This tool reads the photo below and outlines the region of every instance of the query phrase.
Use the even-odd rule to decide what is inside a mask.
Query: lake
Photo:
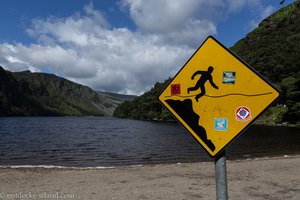
[[[82,167],[104,167],[126,165],[135,165],[192,162],[205,162],[213,160],[184,128],[176,122],[162,122],[144,121],[125,119],[120,119],[105,117],[9,117],[0,119],[0,166],[40,165],[49,166]],[[242,159],[252,159],[262,157],[276,157],[300,155],[300,128],[284,127],[273,127],[253,125],[239,137],[226,149],[227,153],[227,159],[231,160]]]

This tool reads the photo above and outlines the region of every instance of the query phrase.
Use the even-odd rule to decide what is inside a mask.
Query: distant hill
[[[9,72],[0,67],[0,116],[79,116],[88,115],[97,116],[111,116],[113,113],[116,107],[126,99],[126,95],[121,95],[110,93],[95,92],[90,88],[57,76],[52,74],[40,73],[31,73],[30,71],[16,72]],[[132,98],[130,95],[128,98]]]
[[[275,13],[261,22],[258,27],[251,32],[244,38],[236,43],[231,49],[235,53],[249,64],[270,81],[279,87],[283,93],[283,97],[280,102],[281,105],[274,106],[265,113],[260,119],[261,122],[269,123],[280,123],[285,122],[296,123],[300,123],[300,60],[300,1],[296,1]],[[158,101],[158,95],[171,79],[161,83],[156,83],[154,87],[148,92],[137,98],[132,101],[126,101],[115,110],[114,116],[119,117],[126,117],[138,119],[172,119],[171,115],[166,111]]]
[[[110,99],[115,100],[118,102],[120,101],[131,100],[137,97],[136,95],[127,95],[115,93],[109,92],[97,92],[105,96]]]
[[[114,113],[114,117],[126,118],[141,119],[146,120],[150,119],[151,120],[155,119],[164,120],[168,120],[173,119],[169,112],[163,108],[161,104],[158,100],[158,97],[164,88],[171,79],[167,80],[163,83],[156,83],[154,87],[149,91],[138,97],[133,99],[134,100],[127,100],[125,101],[117,107]]]

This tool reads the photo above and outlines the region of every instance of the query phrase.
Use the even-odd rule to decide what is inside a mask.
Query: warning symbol
[[[250,118],[251,120],[251,114],[250,109],[244,106],[240,106],[236,111],[236,120],[244,122],[249,120]]]
[[[180,84],[171,84],[171,95],[177,95],[181,94],[181,91]]]
[[[254,120],[274,102],[279,99],[280,94],[278,89],[271,84],[247,64],[214,38],[210,35],[180,70],[160,95],[159,100],[203,147],[211,156],[215,156],[219,153],[232,141],[249,126],[254,122]]]

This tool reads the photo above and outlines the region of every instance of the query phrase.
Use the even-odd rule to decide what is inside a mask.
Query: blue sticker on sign
[[[214,129],[220,131],[227,131],[228,129],[228,119],[226,118],[215,118],[214,123]]]
[[[222,83],[225,84],[235,84],[236,78],[236,72],[230,72],[226,71],[228,72],[223,72],[223,76]]]

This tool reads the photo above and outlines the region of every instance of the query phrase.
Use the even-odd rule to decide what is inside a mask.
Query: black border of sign
[[[226,47],[220,42],[217,39],[210,35],[204,41],[182,67],[168,84],[162,91],[159,96],[160,97],[164,91],[168,88],[172,81],[172,80],[176,78],[177,76],[181,71],[194,56],[200,49],[206,41],[210,38],[212,39],[220,45],[225,50],[237,59],[248,68],[275,90],[278,92],[279,96],[276,98],[262,111],[246,126],[233,138],[221,149],[219,151],[216,155],[212,156],[194,136],[194,135],[190,133],[188,129],[182,124],[166,106],[161,102],[159,98],[158,99],[161,104],[169,111],[178,122],[180,124],[185,128],[188,132],[200,145],[208,154],[209,156],[213,158],[217,156],[222,152],[224,151],[226,147],[232,143],[235,140],[246,130],[253,124],[256,119],[260,116],[270,107],[281,98],[282,95],[280,90],[260,74],[247,63],[238,56],[236,54]]]

